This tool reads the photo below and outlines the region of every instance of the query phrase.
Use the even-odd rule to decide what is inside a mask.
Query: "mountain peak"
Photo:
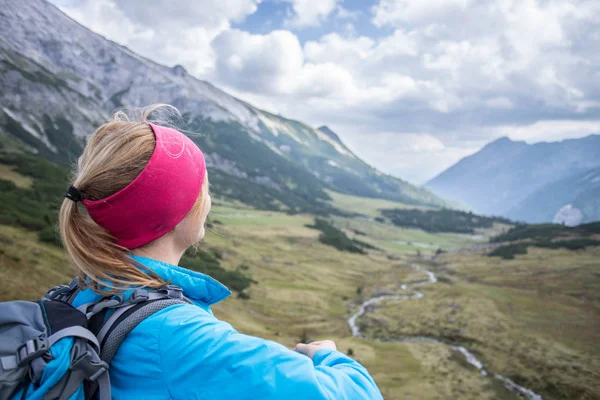
[[[503,136],[491,142],[490,143],[490,144],[499,143],[511,143],[515,141],[511,140],[508,136]]]
[[[319,131],[323,133],[329,137],[333,140],[340,144],[342,144],[342,143],[338,135],[332,131],[329,127],[325,126],[322,126],[318,128]]]
[[[171,68],[171,70],[175,76],[183,77],[187,75],[188,73],[187,71],[182,65],[178,64]]]
[[[505,151],[515,148],[519,148],[521,146],[528,146],[526,142],[522,141],[517,141],[513,140],[506,136],[503,136],[485,145],[482,150]]]

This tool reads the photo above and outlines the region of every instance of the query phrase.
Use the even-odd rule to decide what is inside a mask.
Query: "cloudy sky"
[[[421,184],[465,156],[472,153],[488,142],[502,136],[531,142],[560,140],[600,132],[600,1],[592,0],[145,0],[50,0],[70,16],[95,31],[155,61],[171,66],[182,63],[191,74],[208,81],[260,108],[317,126],[324,124],[335,130],[352,150],[379,169]]]

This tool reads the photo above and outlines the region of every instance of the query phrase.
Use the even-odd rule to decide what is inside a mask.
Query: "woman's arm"
[[[312,359],[274,342],[238,333],[229,324],[219,320],[200,309],[192,306],[181,306],[167,312],[161,328],[159,340],[162,372],[172,399],[295,399],[334,400],[383,399],[375,383],[365,368],[354,360],[335,350],[325,349],[317,351]]]

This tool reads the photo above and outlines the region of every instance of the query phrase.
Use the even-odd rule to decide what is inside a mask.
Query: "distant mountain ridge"
[[[425,187],[439,195],[468,205],[480,213],[506,216],[510,218],[530,222],[551,222],[560,209],[569,204],[581,209],[584,215],[582,222],[600,219],[598,189],[600,182],[598,176],[600,164],[600,135],[590,135],[580,139],[570,139],[557,142],[545,142],[529,144],[504,137],[490,143],[476,153],[463,159],[427,183]]]
[[[211,171],[211,182],[220,194],[263,208],[297,212],[324,212],[328,210],[326,189],[355,195],[394,200],[416,205],[447,206],[446,202],[428,191],[378,171],[355,156],[330,129],[319,130],[302,123],[263,111],[225,93],[209,83],[193,78],[180,64],[170,68],[150,61],[78,24],[45,0],[0,0],[0,113],[0,134],[8,134],[27,145],[29,150],[58,163],[69,163],[82,147],[81,137],[90,133],[118,108],[168,102],[178,108],[190,123],[187,129],[203,133],[200,137],[194,137],[207,155],[207,162]]]

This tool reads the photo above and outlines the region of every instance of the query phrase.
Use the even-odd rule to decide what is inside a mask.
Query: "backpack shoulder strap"
[[[183,304],[192,304],[191,301],[184,297],[180,288],[169,285],[156,290],[149,291],[144,289],[136,289],[129,300],[114,311],[112,315],[106,320],[99,331],[96,335],[100,346],[100,357],[103,362],[110,365],[120,346],[128,334],[142,322],[158,312],[174,305]],[[95,382],[91,382],[86,390],[86,399],[92,399],[99,385]]]
[[[159,298],[161,299],[150,300],[140,303],[114,313],[104,324],[98,336],[100,342],[101,350],[100,356],[103,361],[110,364],[118,349],[128,334],[147,318],[158,312],[174,305],[183,304],[190,304],[189,301],[173,298]]]

